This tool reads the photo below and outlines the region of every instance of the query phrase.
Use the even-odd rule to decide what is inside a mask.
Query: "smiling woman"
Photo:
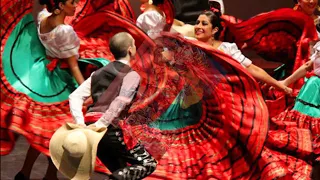
[[[296,4],[294,8],[294,9],[302,12],[309,16],[315,20],[315,23],[319,22],[319,16],[315,15],[316,8],[317,9],[319,9],[318,2],[318,0],[294,0],[294,4],[295,2]]]
[[[195,29],[195,35],[196,39],[205,43],[213,47],[213,48],[223,52],[229,55],[239,62],[242,66],[246,68],[249,73],[258,80],[268,84],[274,86],[288,94],[292,93],[292,89],[280,83],[269,75],[262,69],[254,65],[251,60],[244,56],[238,48],[236,44],[234,43],[223,42],[219,41],[220,34],[223,29],[221,22],[222,21],[220,17],[221,15],[220,11],[214,11],[216,12],[208,11],[203,11],[199,16],[196,22]]]

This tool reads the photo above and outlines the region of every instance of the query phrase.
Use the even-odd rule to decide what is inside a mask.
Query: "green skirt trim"
[[[180,92],[173,103],[170,106],[167,111],[163,114],[154,122],[149,124],[150,127],[155,128],[162,130],[174,130],[186,127],[192,125],[196,124],[200,121],[202,113],[202,103],[200,102],[197,103],[192,105],[187,108],[183,108],[182,106],[183,100],[182,101],[183,92]]]
[[[318,76],[314,76],[307,80],[307,81],[303,87],[302,87],[298,96],[295,103],[294,110],[306,115],[317,118],[320,118],[320,79]]]
[[[70,93],[78,86],[75,80],[67,70],[61,69],[58,67],[51,71],[46,68],[47,64],[50,62],[46,57],[45,49],[38,38],[37,31],[32,15],[28,14],[19,22],[11,33],[5,45],[2,57],[2,61],[3,69],[6,79],[13,88],[17,91],[25,94],[35,101],[45,103],[52,103],[61,102],[67,100]],[[104,65],[108,64],[108,60],[100,58],[96,59],[88,59],[78,60],[101,67]]]

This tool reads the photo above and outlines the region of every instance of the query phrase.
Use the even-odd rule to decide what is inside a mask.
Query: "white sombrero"
[[[94,169],[95,165],[97,149],[98,144],[101,139],[106,132],[106,128],[92,128],[82,127],[75,124],[67,123],[56,131],[52,137],[50,141],[49,149],[51,158],[54,164],[60,172],[68,178],[76,180],[85,180],[89,179]]]

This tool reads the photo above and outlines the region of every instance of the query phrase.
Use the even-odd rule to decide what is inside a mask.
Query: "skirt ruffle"
[[[162,129],[161,123],[166,124],[174,120],[174,115],[171,120],[167,118],[165,123],[162,118],[154,120],[158,126],[149,126],[144,119],[139,125],[141,118],[137,116],[129,117],[128,122],[134,122],[126,129],[133,137],[138,139],[157,160],[158,164],[155,172],[146,179],[165,178],[170,179],[278,179],[309,179],[312,170],[311,161],[312,148],[311,135],[308,130],[298,128],[293,123],[291,128],[287,130],[285,124],[269,122],[268,110],[259,90],[258,85],[246,71],[227,56],[208,47],[203,44],[182,39],[173,35],[164,35],[162,41],[158,42],[174,52],[175,67],[184,82],[188,84],[184,88],[188,87],[189,83],[192,88],[197,87],[204,89],[201,98],[202,111],[200,120],[195,119],[194,123],[187,124],[180,126]],[[154,99],[157,108],[163,106],[168,107],[165,94],[173,93],[177,95],[181,92],[179,87],[167,92],[164,87],[159,96]],[[197,78],[202,79],[200,84],[191,83]],[[148,117],[153,113],[146,108],[145,113]],[[174,79],[168,78],[166,83],[169,84]],[[177,87],[177,83],[172,83],[169,87]],[[192,69],[194,77],[187,73]],[[146,102],[138,99],[137,103]],[[140,111],[132,111],[133,115]],[[210,65],[206,64],[206,59]]]
[[[294,124],[296,127],[310,130],[312,135],[313,151],[319,161],[320,149],[320,107],[319,109],[320,101],[320,90],[319,92],[320,84],[320,78],[316,76],[312,76],[314,77],[309,78],[305,84],[302,88],[299,94],[296,99],[296,102],[293,109],[285,111],[274,118],[273,119],[274,122],[290,123]]]
[[[67,122],[73,122],[72,117],[70,113],[68,101],[68,95],[78,86],[70,73],[66,70],[56,67],[53,71],[49,71],[46,66],[50,61],[46,59],[45,50],[38,38],[34,21],[32,15],[28,14],[32,5],[32,1],[8,1],[1,5],[1,9],[6,7],[7,11],[2,12],[2,16],[12,23],[4,21],[1,33],[2,37],[1,42],[1,155],[5,155],[10,153],[14,146],[15,140],[14,132],[25,136],[31,146],[48,156],[49,141],[55,130]],[[109,62],[105,59],[88,59],[83,60],[84,64],[92,64],[101,67]],[[12,12],[13,8],[16,11]]]

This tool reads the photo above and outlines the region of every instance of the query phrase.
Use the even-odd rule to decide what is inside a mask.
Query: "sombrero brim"
[[[96,159],[97,147],[99,142],[105,133],[107,128],[99,128],[93,129],[85,128],[78,126],[74,124],[67,123],[58,129],[52,137],[50,141],[49,149],[51,158],[54,164],[61,173],[68,178],[73,179],[78,179],[80,180],[89,179],[94,169]],[[81,158],[76,158],[69,156],[68,152],[65,151],[63,147],[63,141],[67,136],[69,134],[75,131],[81,131],[86,134],[87,140],[88,145],[85,153]]]

